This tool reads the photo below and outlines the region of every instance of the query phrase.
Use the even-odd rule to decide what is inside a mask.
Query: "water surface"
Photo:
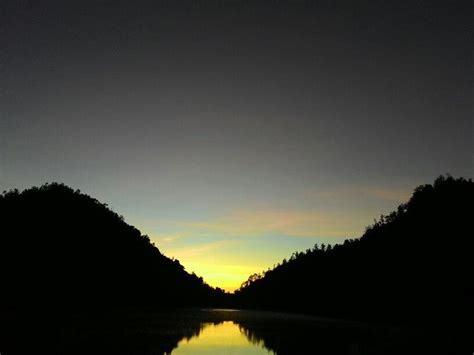
[[[345,355],[456,354],[463,344],[443,327],[436,331],[433,325],[428,328],[424,325],[414,328],[399,327],[380,324],[371,324],[284,313],[240,310],[203,309],[157,310],[129,310],[117,309],[106,311],[86,311],[53,315],[45,311],[33,314],[13,312],[1,315],[8,327],[0,333],[0,353],[5,354],[86,354],[90,353],[113,354],[194,354],[198,355],[225,354],[268,354],[291,355],[298,354]]]
[[[218,324],[208,323],[204,324],[203,330],[196,336],[189,339],[184,339],[179,342],[176,349],[172,351],[173,355],[199,354],[214,355],[219,355],[223,354],[232,355],[236,354],[247,355],[273,354],[275,353],[265,349],[262,342],[253,342],[247,337],[245,332],[236,324],[232,321],[224,321]]]

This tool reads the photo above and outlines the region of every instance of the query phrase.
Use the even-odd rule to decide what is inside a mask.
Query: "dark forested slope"
[[[472,313],[474,280],[472,276],[473,248],[473,220],[474,183],[470,180],[440,177],[431,185],[418,186],[409,201],[387,216],[383,216],[365,231],[360,239],[347,241],[341,245],[316,247],[304,253],[294,253],[290,260],[261,275],[253,275],[236,293],[237,302],[242,306],[258,308],[281,309],[348,318],[411,321],[415,319],[440,319],[467,320]]]
[[[28,189],[20,193],[15,190],[0,195],[0,255],[1,305],[6,307],[43,305],[79,307],[97,305],[158,306],[162,307],[175,306],[205,305],[217,302],[223,295],[222,291],[212,289],[194,274],[187,273],[179,262],[165,257],[140,231],[124,222],[123,218],[98,201],[64,185],[54,183]]]

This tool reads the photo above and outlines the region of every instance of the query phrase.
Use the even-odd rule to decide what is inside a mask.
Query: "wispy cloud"
[[[375,185],[362,186],[339,186],[335,188],[320,190],[312,188],[306,191],[306,196],[315,201],[345,201],[347,202],[360,201],[367,197],[384,200],[399,202],[407,201],[411,195],[413,186],[405,186]]]
[[[358,237],[382,208],[392,208],[393,202],[399,203],[408,200],[411,190],[375,184],[371,186],[363,186],[306,191],[303,206],[296,206],[290,201],[280,204],[224,210],[219,213],[189,216],[181,219],[167,218],[153,218],[143,223],[151,238],[167,256],[178,258],[189,272],[195,272],[212,285],[222,287],[228,290],[233,290],[246,280],[249,274],[263,270],[287,256],[294,250],[302,250],[315,241],[328,243],[339,242],[348,237]],[[272,253],[266,253],[269,248]]]
[[[397,202],[407,202],[411,195],[411,190],[405,189],[383,188],[371,188],[366,191],[371,195],[376,198]]]
[[[179,259],[187,259],[187,260],[204,255],[206,255],[211,252],[219,250],[227,246],[240,243],[239,241],[233,240],[217,240],[219,241],[208,242],[210,243],[201,244],[193,246],[180,247],[175,249],[169,249],[169,252]]]
[[[313,237],[317,236],[334,237],[351,236],[355,230],[359,230],[363,222],[359,216],[353,216],[350,218],[341,214],[342,213],[309,210],[270,210],[238,210],[211,220],[201,221],[173,221],[175,227],[180,228],[188,232],[192,231],[196,234],[210,233],[224,235],[241,236],[275,234],[299,237]]]
[[[163,242],[168,243],[174,242],[182,238],[183,236],[183,234],[179,233],[181,234],[156,234],[152,235],[153,240],[155,240],[159,242]]]

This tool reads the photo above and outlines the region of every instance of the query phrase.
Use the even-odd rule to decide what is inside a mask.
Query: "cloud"
[[[151,236],[158,243],[165,255],[177,258],[188,271],[203,276],[210,285],[221,287],[229,291],[236,289],[252,273],[262,271],[290,254],[294,250],[302,250],[313,244],[310,238],[321,238],[338,242],[346,238],[359,235],[370,218],[361,209],[348,215],[347,212],[322,209],[303,209],[251,208],[234,210],[214,217],[207,217],[200,220],[159,220],[162,232]],[[269,243],[264,247],[265,240]],[[266,253],[270,248],[272,253]]]
[[[187,259],[187,260],[204,255],[206,255],[210,252],[216,251],[223,248],[223,247],[239,243],[235,240],[219,240],[208,243],[191,246],[183,247],[176,249],[169,249],[167,253],[172,253],[174,257],[176,257],[181,260]]]
[[[183,235],[181,234],[157,234],[159,235],[153,234],[152,237],[152,239],[157,241],[161,243],[163,242],[168,243],[174,242],[183,237]]]
[[[199,217],[195,216],[181,219],[165,219],[155,218],[151,221],[147,221],[149,234],[161,245],[166,244],[171,245],[178,241],[191,238],[204,240],[215,237],[236,238],[248,236],[281,235],[292,237],[304,237],[333,238],[338,239],[359,236],[375,217],[388,208],[393,208],[393,202],[399,203],[408,201],[411,190],[401,186],[368,185],[364,186],[341,186],[323,190],[309,189],[305,191],[306,200],[299,207],[289,200],[286,206],[253,206],[225,211],[220,214],[208,215]]]
[[[336,243],[346,239],[360,236],[366,227],[381,210],[381,206],[390,209],[394,200],[398,203],[409,200],[410,190],[381,185],[363,186],[305,191],[304,195],[306,199],[299,205],[286,199],[284,206],[277,204],[227,210],[223,208],[220,213],[188,216],[187,218],[152,218],[146,221],[146,230],[165,255],[177,258],[189,272],[195,272],[213,286],[218,286],[230,291],[236,289],[252,273],[261,271],[286,257],[294,250],[303,250],[315,242]]]
[[[402,189],[380,188],[372,188],[367,191],[371,196],[381,199],[397,202],[407,202],[409,199],[411,195],[411,191],[409,190]]]
[[[347,237],[352,235],[355,230],[359,230],[363,227],[361,224],[364,219],[359,216],[348,217],[336,212],[328,212],[313,210],[270,210],[239,210],[223,216],[218,217],[212,220],[193,222],[180,221],[174,222],[176,227],[182,227],[188,235],[191,230],[196,234],[213,234],[239,236],[262,235],[274,234],[301,237],[313,237],[317,236],[334,237]]]
[[[398,202],[408,201],[412,192],[412,187],[396,187],[375,185],[367,186],[361,185],[363,186],[339,186],[335,188],[326,188],[325,190],[321,190],[312,188],[305,191],[307,197],[313,201],[323,201],[327,202],[331,201],[346,202],[346,203],[353,202],[360,202],[366,197],[376,198],[376,199],[393,201]]]

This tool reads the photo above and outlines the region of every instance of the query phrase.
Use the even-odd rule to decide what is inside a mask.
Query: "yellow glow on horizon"
[[[205,282],[211,286],[221,288],[228,292],[231,292],[239,288],[242,283],[247,280],[250,275],[256,272],[259,272],[263,270],[263,266],[249,266],[225,264],[200,261],[188,262],[184,259],[181,263],[185,266],[186,270],[190,272],[195,272],[198,276],[202,276]]]
[[[204,279],[210,286],[221,288],[228,292],[233,292],[254,273],[260,273],[279,262],[284,258],[289,258],[292,252],[312,246],[305,242],[305,248],[299,248],[296,243],[287,242],[289,249],[277,248],[271,243],[262,250],[262,244],[257,244],[257,248],[252,248],[252,242],[271,234],[302,240],[319,235],[323,235],[329,238],[340,241],[343,237],[353,235],[352,231],[364,228],[359,215],[343,219],[340,213],[309,210],[270,210],[234,211],[209,220],[197,221],[160,221],[171,232],[152,235],[153,239],[166,256],[177,258],[189,273],[193,272]],[[204,241],[196,244],[194,238]]]
[[[222,210],[215,214],[202,217],[141,219],[134,224],[147,234],[165,256],[177,258],[187,271],[203,278],[205,282],[214,287],[218,287],[230,292],[234,291],[254,273],[259,273],[290,257],[294,251],[304,251],[317,243],[333,244],[342,242],[348,238],[356,238],[363,234],[366,226],[371,224],[374,217],[379,215],[382,210],[376,205],[381,204],[389,211],[400,201],[408,200],[411,189],[400,186],[339,186],[333,189],[311,189],[303,191],[306,204],[310,201],[314,208],[296,208],[282,205],[264,206]]]

